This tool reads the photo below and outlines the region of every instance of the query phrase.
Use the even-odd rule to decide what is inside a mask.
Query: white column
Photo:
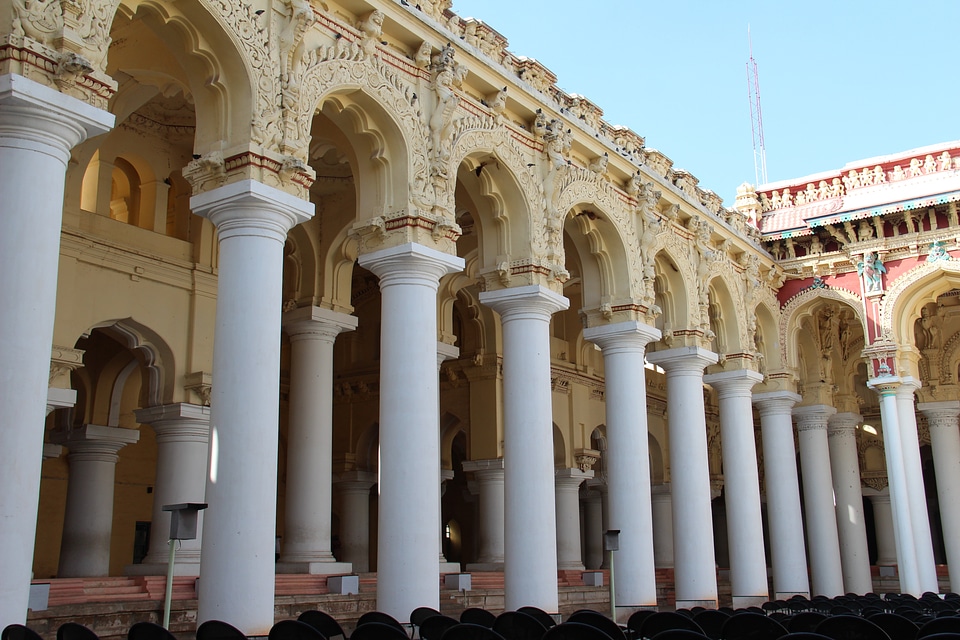
[[[463,471],[472,472],[478,486],[478,506],[479,510],[478,535],[479,539],[477,562],[467,566],[467,571],[504,571],[504,463],[502,458],[487,460],[463,461]]]
[[[682,347],[648,354],[647,359],[665,369],[667,385],[667,411],[669,434],[669,453],[673,499],[674,567],[677,609],[698,606],[714,609],[717,605],[716,563],[714,550],[711,497],[705,415],[703,400],[703,370],[707,365],[717,363],[718,355],[697,347]]]
[[[289,229],[312,216],[313,205],[283,191],[246,179],[191,197],[193,213],[209,218],[217,227],[219,242],[218,282],[211,409],[210,460],[205,497],[210,506],[204,513],[204,539],[198,595],[198,622],[214,619],[226,621],[250,636],[267,635],[274,622],[274,597],[280,349],[283,246]]]
[[[939,593],[939,588],[928,514],[925,487],[919,449],[919,441],[916,418],[915,391],[920,388],[920,382],[912,377],[903,377],[896,393],[903,461],[908,493],[910,521],[912,525],[917,562],[919,586],[922,592]]]
[[[291,351],[284,535],[280,560],[276,568],[277,573],[342,574],[352,571],[350,563],[336,562],[331,550],[333,417],[333,351],[336,338],[341,332],[355,330],[358,321],[356,317],[326,309],[313,306],[298,308],[283,314],[283,328],[290,337]]]
[[[652,487],[652,504],[654,555],[655,568],[672,568],[674,563],[672,498],[669,484],[663,484]]]
[[[421,605],[439,609],[440,498],[439,404],[439,380],[437,372],[437,292],[441,276],[463,268],[463,260],[421,245],[411,243],[360,256],[359,263],[380,278],[381,300],[380,443],[380,479],[379,519],[378,554],[377,608],[403,622],[407,621],[411,612]]]
[[[896,538],[894,530],[890,496],[888,489],[884,489],[884,493],[877,494],[869,496],[874,512],[874,522],[878,556],[876,562],[877,566],[895,566],[897,562]]]
[[[69,474],[59,566],[57,574],[58,578],[109,576],[113,512],[115,470],[120,449],[139,440],[140,434],[138,430],[92,425],[85,425],[68,431],[53,432],[50,439],[68,447]]]
[[[568,307],[567,299],[539,285],[530,285],[480,294],[480,301],[500,313],[503,336],[503,356],[505,503],[505,610],[514,610],[526,605],[532,605],[551,613],[559,612],[554,491],[553,433],[549,327],[551,315]]]
[[[825,405],[810,405],[794,408],[793,413],[797,423],[804,496],[812,588],[812,594],[833,597],[844,594],[839,544],[827,434],[828,418],[836,412],[836,408]]]
[[[727,531],[733,606],[739,608],[761,605],[769,599],[762,519],[751,390],[755,384],[763,380],[762,374],[744,369],[718,373],[705,376],[704,381],[715,389],[718,395],[724,482],[726,499]]]
[[[17,74],[0,75],[0,230],[0,323],[0,370],[6,372],[0,390],[0,449],[7,459],[18,463],[0,465],[0,577],[0,627],[25,623],[34,554],[42,458],[43,436],[56,301],[59,246],[64,194],[64,180],[71,149],[88,137],[106,132],[112,127],[115,116]]]
[[[914,539],[914,530],[911,522],[909,493],[906,479],[896,394],[901,380],[894,376],[884,376],[869,380],[867,385],[879,394],[883,438],[894,528],[894,534],[897,551],[897,560],[901,591],[919,597],[922,593],[921,582]]]
[[[557,568],[563,570],[585,570],[581,554],[579,489],[581,484],[588,478],[592,477],[592,472],[584,472],[577,469],[557,469],[555,477],[555,502],[557,525]]]
[[[859,414],[843,412],[835,414],[828,419],[828,440],[834,495],[844,589],[846,593],[864,594],[873,591],[872,580],[864,520],[858,451],[856,440],[856,427],[863,419]]]
[[[597,570],[602,566],[604,553],[603,548],[603,528],[602,497],[599,492],[591,488],[591,481],[587,481],[588,488],[585,492],[583,500],[585,507],[584,521],[585,549],[585,566],[587,570]]]
[[[927,418],[929,429],[936,476],[943,536],[950,578],[950,591],[960,590],[960,430],[958,430],[958,417],[960,417],[960,401],[955,400],[946,402],[922,403],[917,406]]]
[[[126,573],[132,575],[166,575],[169,557],[170,512],[162,510],[163,505],[205,502],[206,469],[208,452],[210,408],[184,403],[178,403],[140,409],[135,412],[138,423],[150,425],[155,434],[157,444],[156,469],[149,550],[141,565],[127,566]],[[203,516],[202,510],[199,515],[197,539],[179,542],[175,558],[175,575],[199,575]]]
[[[341,508],[340,527],[341,561],[352,565],[353,573],[364,573],[369,571],[369,515],[370,505],[369,500],[371,488],[376,484],[376,476],[373,472],[352,471],[338,475],[335,484],[340,494]]]
[[[615,560],[615,584],[617,605],[626,616],[637,608],[657,605],[656,579],[654,564],[654,541],[650,478],[644,357],[646,344],[660,338],[660,330],[633,320],[621,323],[591,327],[584,330],[584,339],[593,342],[602,348],[604,363],[607,447],[604,453],[604,464],[608,493],[609,527],[620,530],[619,548]]]
[[[785,390],[752,395],[760,416],[765,475],[766,498],[772,562],[774,599],[786,599],[794,595],[810,596],[796,459],[792,418],[792,407],[802,399],[799,395]]]

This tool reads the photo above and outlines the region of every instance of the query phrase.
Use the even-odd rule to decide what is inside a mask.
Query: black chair
[[[11,624],[4,628],[0,637],[4,640],[42,640],[42,637],[36,632],[21,624]]]
[[[624,630],[614,621],[600,613],[592,610],[583,610],[573,613],[566,621],[584,624],[598,628],[609,636],[614,640],[627,640]]]
[[[939,633],[930,635],[925,637],[924,640],[960,640],[960,633],[953,633],[948,632],[944,633]]]
[[[664,611],[662,612],[656,612],[644,619],[639,630],[639,637],[646,638],[651,638],[664,631],[676,629],[682,629],[697,632],[705,635],[702,628],[691,618],[675,612]]]
[[[308,624],[297,620],[282,620],[273,625],[268,634],[269,640],[327,640],[323,634]]]
[[[709,636],[704,635],[696,632],[684,629],[673,629],[662,631],[655,636],[650,640],[709,640]]]
[[[502,612],[496,619],[492,629],[508,640],[540,640],[548,629],[536,618],[526,613],[519,611]]]
[[[97,634],[83,625],[73,622],[67,622],[59,626],[57,633],[57,640],[100,640]]]
[[[350,640],[409,640],[406,630],[387,623],[369,621],[356,627],[350,637]]]
[[[460,616],[460,623],[473,624],[487,627],[492,629],[493,625],[496,620],[496,615],[482,608],[468,608],[463,611]]]
[[[202,623],[196,629],[196,640],[245,640],[247,636],[241,631],[235,627],[225,622],[217,620],[209,620]],[[74,639],[60,638],[58,630],[58,640],[84,640],[78,637]]]
[[[867,619],[881,628],[892,638],[899,640],[915,640],[918,630],[917,624],[908,619],[894,613],[883,612],[869,616]]]
[[[127,636],[128,640],[177,640],[169,631],[159,624],[144,621],[136,623],[129,629]]]
[[[614,640],[599,628],[590,625],[574,622],[566,622],[552,627],[542,636],[542,640]]]
[[[696,614],[693,619],[701,628],[706,636],[714,640],[720,640],[722,637],[721,633],[723,625],[731,616],[727,613],[716,610],[705,610]]]
[[[815,632],[824,635],[836,640],[892,640],[890,636],[880,627],[866,619],[851,615],[831,616],[819,624]]]
[[[458,624],[459,621],[451,617],[443,615],[433,615],[423,620],[419,627],[419,637],[423,640],[440,640],[446,630]]]
[[[960,618],[956,617],[938,617],[923,624],[919,629],[916,636],[917,639],[930,637],[930,635],[944,633],[960,633]]]
[[[640,630],[644,620],[657,612],[654,610],[646,609],[642,609],[635,612],[628,618],[627,627],[633,633],[634,637],[640,637]]]
[[[410,623],[419,628],[423,621],[430,617],[441,615],[440,612],[435,609],[428,607],[417,607],[410,615]]]
[[[327,613],[317,610],[309,610],[304,612],[298,617],[298,621],[308,624],[322,634],[329,640],[344,640],[347,636],[339,622]]]
[[[357,622],[357,628],[366,624],[373,623],[377,623],[393,627],[401,631],[404,635],[409,637],[407,630],[400,622],[388,614],[378,611],[370,611],[361,615]],[[353,637],[351,633],[351,638]]]
[[[523,606],[518,609],[518,611],[530,615],[539,621],[547,629],[548,629],[556,625],[556,620],[548,613],[534,606]]]
[[[765,615],[750,611],[744,611],[731,616],[723,625],[721,633],[724,640],[776,640],[789,632],[783,625]]]
[[[491,628],[483,625],[470,623],[461,622],[453,626],[446,630],[440,640],[507,640],[502,636]]]
[[[780,638],[780,640],[831,640],[830,636],[826,636],[810,631],[805,631],[801,632],[792,632]]]

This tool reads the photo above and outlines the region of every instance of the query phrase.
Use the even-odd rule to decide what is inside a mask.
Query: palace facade
[[[377,607],[404,621],[416,606],[438,607],[441,572],[504,571],[506,607],[558,608],[557,571],[601,567],[603,531],[620,530],[616,601],[622,613],[657,604],[656,567],[673,567],[677,606],[717,606],[717,566],[729,570],[735,607],[788,596],[873,591],[872,567],[894,567],[904,592],[938,591],[937,565],[947,564],[952,591],[960,581],[960,392],[959,142],[878,158],[800,180],[740,189],[731,207],[629,128],[610,123],[588,98],[563,92],[546,66],[513,53],[492,26],[456,13],[449,0],[0,0],[0,448],[0,626],[25,620],[31,579],[167,573],[169,504],[205,503],[198,539],[182,541],[175,558],[177,575],[198,575],[199,619],[224,619],[251,635],[265,635],[274,621],[274,574],[377,572]]]

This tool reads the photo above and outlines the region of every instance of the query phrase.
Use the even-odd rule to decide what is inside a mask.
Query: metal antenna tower
[[[750,55],[749,60],[746,65],[748,88],[748,96],[750,111],[756,185],[767,183],[766,155],[763,131],[761,102],[758,69],[756,61],[752,54],[752,39],[750,35],[750,28],[748,24],[748,40]]]

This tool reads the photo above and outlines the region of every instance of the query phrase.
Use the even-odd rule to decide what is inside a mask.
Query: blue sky
[[[795,2],[723,0],[454,0],[453,10],[461,16],[479,18],[504,35],[513,54],[534,57],[558,75],[558,85],[567,92],[583,94],[602,108],[607,122],[629,126],[680,167],[699,177],[701,186],[716,192],[732,207],[737,185],[755,181],[746,70],[749,53],[747,31],[749,23],[760,77],[768,179],[774,181],[839,168],[850,161],[960,139],[960,48],[955,33],[960,21],[960,0],[914,0],[910,2],[831,0]]]

